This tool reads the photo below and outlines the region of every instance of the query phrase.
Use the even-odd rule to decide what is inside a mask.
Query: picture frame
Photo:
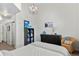
[[[53,27],[53,22],[46,22],[45,24],[45,28],[48,28],[46,27],[51,28]]]

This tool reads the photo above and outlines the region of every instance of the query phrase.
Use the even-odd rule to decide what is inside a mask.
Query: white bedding
[[[68,55],[69,57],[70,54],[67,49],[61,46],[60,46],[53,44],[49,44],[42,42],[34,42],[36,43],[32,43],[32,45],[43,48],[49,50],[60,53],[66,56]]]
[[[37,42],[30,44],[21,48],[13,50],[14,51],[1,51],[1,54],[2,52],[4,56],[69,56],[69,55],[68,51],[64,48],[60,48],[60,46],[57,47],[57,45],[55,45],[51,44],[53,45],[49,44],[40,42]],[[63,52],[58,52],[60,51],[65,51]],[[53,48],[54,48],[54,49],[53,50]],[[56,49],[56,50],[55,51],[55,49]]]

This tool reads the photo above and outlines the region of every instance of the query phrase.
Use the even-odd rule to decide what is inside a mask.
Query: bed
[[[5,51],[7,50],[0,51],[0,55],[3,56],[1,55],[6,56],[70,56],[69,52],[67,51],[68,50],[63,47],[57,45],[51,44],[40,42],[35,42],[33,43],[32,43],[23,47],[10,51]]]

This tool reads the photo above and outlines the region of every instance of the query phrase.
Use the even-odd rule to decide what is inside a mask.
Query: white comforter
[[[42,42],[34,42],[36,43],[32,43],[32,45],[43,48],[44,49],[46,49],[52,51],[57,52],[66,56],[69,56],[70,54],[67,49],[61,46],[60,46],[53,44],[49,44]]]
[[[66,49],[60,46],[55,45],[51,44],[44,43],[40,42],[37,42],[30,44],[21,48],[13,50],[14,51],[1,51],[1,53],[5,56],[69,56],[70,55]]]

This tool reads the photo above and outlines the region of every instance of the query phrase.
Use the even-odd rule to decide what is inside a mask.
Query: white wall
[[[16,17],[16,43],[15,47],[18,48],[24,46],[24,19],[22,13],[23,12],[21,12],[17,14]]]
[[[39,16],[38,20],[40,20],[39,24],[40,30],[39,29],[40,34],[44,31],[42,30],[46,30],[45,26],[44,28],[44,23],[48,21],[50,22],[50,21],[55,23],[56,27],[55,28],[55,32],[57,32],[57,33],[62,35],[65,36],[75,36],[79,41],[79,35],[78,37],[79,30],[78,32],[79,27],[78,29],[79,25],[78,22],[79,16],[78,18],[79,10],[79,6],[78,8],[79,4],[58,4],[52,3],[54,4],[39,4],[40,6],[39,15],[37,16]],[[50,30],[46,31],[51,33],[51,31]]]
[[[64,36],[75,36],[78,40],[78,26],[79,28],[77,21],[78,23],[79,16],[78,18],[79,10],[79,6],[78,8],[79,4],[66,4],[68,3],[64,4],[65,3],[61,4],[56,3],[58,4],[54,3],[51,3],[53,4],[35,4],[38,6],[39,10],[38,9],[38,14],[35,15],[30,13],[29,10],[29,6],[33,4],[22,4],[22,8],[23,14],[24,19],[27,19],[27,16],[29,16],[29,20],[34,28],[35,28],[35,40],[38,41],[40,40],[40,34],[45,30],[48,32],[46,33],[51,33],[51,29],[47,29],[44,27],[44,23],[48,21],[49,23],[50,21],[55,23],[56,27],[55,25],[55,32],[59,33],[57,34],[62,34]]]
[[[39,33],[39,24],[40,20],[39,19],[39,15],[38,14],[40,13],[34,14],[33,14],[29,11],[29,7],[33,4],[22,4],[22,8],[24,20],[29,20],[31,24],[34,29],[34,39],[35,41],[39,41],[39,37],[38,39],[39,35],[38,37]],[[34,4],[37,6],[39,6],[39,4]]]
[[[35,41],[39,41],[40,40],[36,37],[38,37],[37,33],[39,33],[38,29],[39,31],[38,26],[38,25],[40,21],[39,19],[38,21],[38,17],[39,17],[36,13],[36,15],[30,13],[28,8],[30,8],[28,7],[32,4],[22,4],[22,11],[20,12],[16,15],[15,14],[16,24],[16,40],[15,47],[18,48],[24,46],[24,20],[29,20],[31,24],[34,29],[34,33],[35,37],[34,36],[35,40]]]
[[[78,17],[79,13],[79,4],[75,3],[77,4],[72,3],[71,5],[71,3],[67,4],[68,3],[63,4],[65,3],[61,4],[56,3],[58,4],[54,3],[51,3],[53,4],[39,4],[39,12],[38,17],[39,15],[38,20],[40,20],[40,22],[38,22],[39,26],[38,29],[39,31],[37,33],[37,39],[40,40],[40,38],[39,34],[40,34],[44,31],[42,30],[46,30],[48,32],[46,33],[51,33],[51,29],[47,29],[44,27],[44,23],[48,21],[50,22],[50,21],[55,23],[56,27],[55,28],[55,32],[62,35],[63,37],[66,36],[72,36],[76,38],[77,38],[77,42],[75,46],[76,49],[79,50],[79,45],[78,47],[79,43],[79,15]]]

